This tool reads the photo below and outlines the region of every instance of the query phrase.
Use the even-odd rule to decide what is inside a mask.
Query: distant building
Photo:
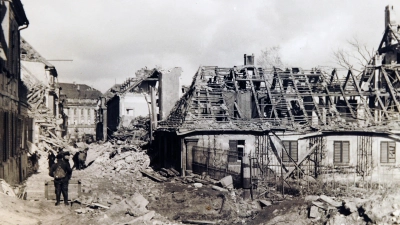
[[[84,84],[66,83],[59,83],[61,88],[60,95],[64,105],[64,113],[65,113],[67,122],[66,127],[66,134],[71,140],[76,141],[83,141],[88,138],[91,138],[92,140],[96,140],[96,125],[97,121],[96,117],[97,113],[96,112],[98,107],[97,104],[102,95],[101,92],[89,86]]]
[[[20,30],[27,28],[29,23],[20,0],[15,0],[11,1],[0,1],[1,15],[0,20],[1,24],[0,47],[0,178],[10,183],[18,183],[24,180],[27,176],[27,166],[28,168],[27,155],[28,149],[27,140],[30,134],[28,125],[30,121],[28,117],[27,92],[27,88],[23,85],[20,75]]]

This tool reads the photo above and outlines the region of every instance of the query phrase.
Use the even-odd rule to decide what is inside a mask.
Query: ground
[[[48,174],[48,169],[45,151],[41,153],[39,171],[30,176],[26,182],[26,200],[0,193],[0,224],[151,224],[188,224],[192,222],[200,222],[212,224],[247,224],[251,225],[262,224],[392,224],[397,222],[400,211],[396,203],[400,201],[400,196],[396,186],[380,186],[373,190],[358,188],[348,188],[346,194],[340,194],[336,196],[286,195],[285,199],[263,199],[271,202],[270,206],[264,206],[257,200],[243,200],[242,195],[242,190],[236,189],[230,192],[221,192],[212,188],[213,184],[209,184],[199,176],[183,178],[178,176],[171,176],[163,182],[158,182],[144,175],[140,170],[144,170],[160,178],[149,166],[150,160],[145,151],[137,147],[130,147],[123,143],[115,144],[105,143],[89,145],[87,161],[88,167],[82,171],[73,170],[73,179],[81,181],[82,194],[79,198],[71,193],[69,206],[54,206],[55,200],[45,200],[45,181],[52,181]],[[193,181],[204,181],[204,185]],[[313,213],[309,212],[313,208]]]

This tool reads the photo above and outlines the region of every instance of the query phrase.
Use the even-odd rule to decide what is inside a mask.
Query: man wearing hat
[[[60,200],[61,194],[62,193],[65,205],[68,205],[68,189],[69,179],[71,178],[72,174],[72,170],[69,164],[65,159],[65,158],[64,154],[59,154],[55,157],[57,158],[57,163],[53,164],[53,166],[51,167],[49,175],[54,178],[54,183],[56,195],[56,206],[60,204]]]

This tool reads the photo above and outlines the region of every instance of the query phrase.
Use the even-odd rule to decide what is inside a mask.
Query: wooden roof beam
[[[392,85],[388,77],[388,75],[384,68],[382,66],[381,68],[383,76],[385,79],[387,83],[387,85],[389,88],[389,92],[391,96],[392,97],[396,107],[399,113],[400,111],[400,105],[397,99],[396,98],[396,94]]]

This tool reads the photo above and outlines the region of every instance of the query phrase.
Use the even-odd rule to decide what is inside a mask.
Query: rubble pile
[[[49,108],[46,107],[46,94],[51,88],[42,84],[41,82],[32,80],[28,80],[26,83],[29,89],[28,99],[29,109],[29,114],[31,118],[34,118],[34,122],[39,126],[39,140],[38,145],[39,149],[52,150],[60,147],[64,148],[68,146],[68,142],[56,134],[61,131],[61,127],[59,126],[63,124],[63,118],[56,118]]]
[[[150,165],[150,159],[146,153],[146,152],[141,150],[139,146],[130,145],[125,143],[121,141],[117,141],[118,144],[114,145],[109,142],[103,144],[102,148],[93,149],[89,149],[88,155],[86,160],[86,164],[90,166],[85,170],[86,174],[91,172],[96,171],[95,176],[98,178],[103,178],[108,175],[112,175],[116,173],[125,174],[129,173],[132,175],[139,172],[140,170],[145,169]]]
[[[129,126],[125,127],[120,124],[120,126],[117,131],[114,132],[111,136],[110,142],[115,143],[118,141],[123,141],[128,144],[141,145],[143,145],[148,142],[149,138],[148,132],[149,130],[149,118],[140,116],[131,120]]]

